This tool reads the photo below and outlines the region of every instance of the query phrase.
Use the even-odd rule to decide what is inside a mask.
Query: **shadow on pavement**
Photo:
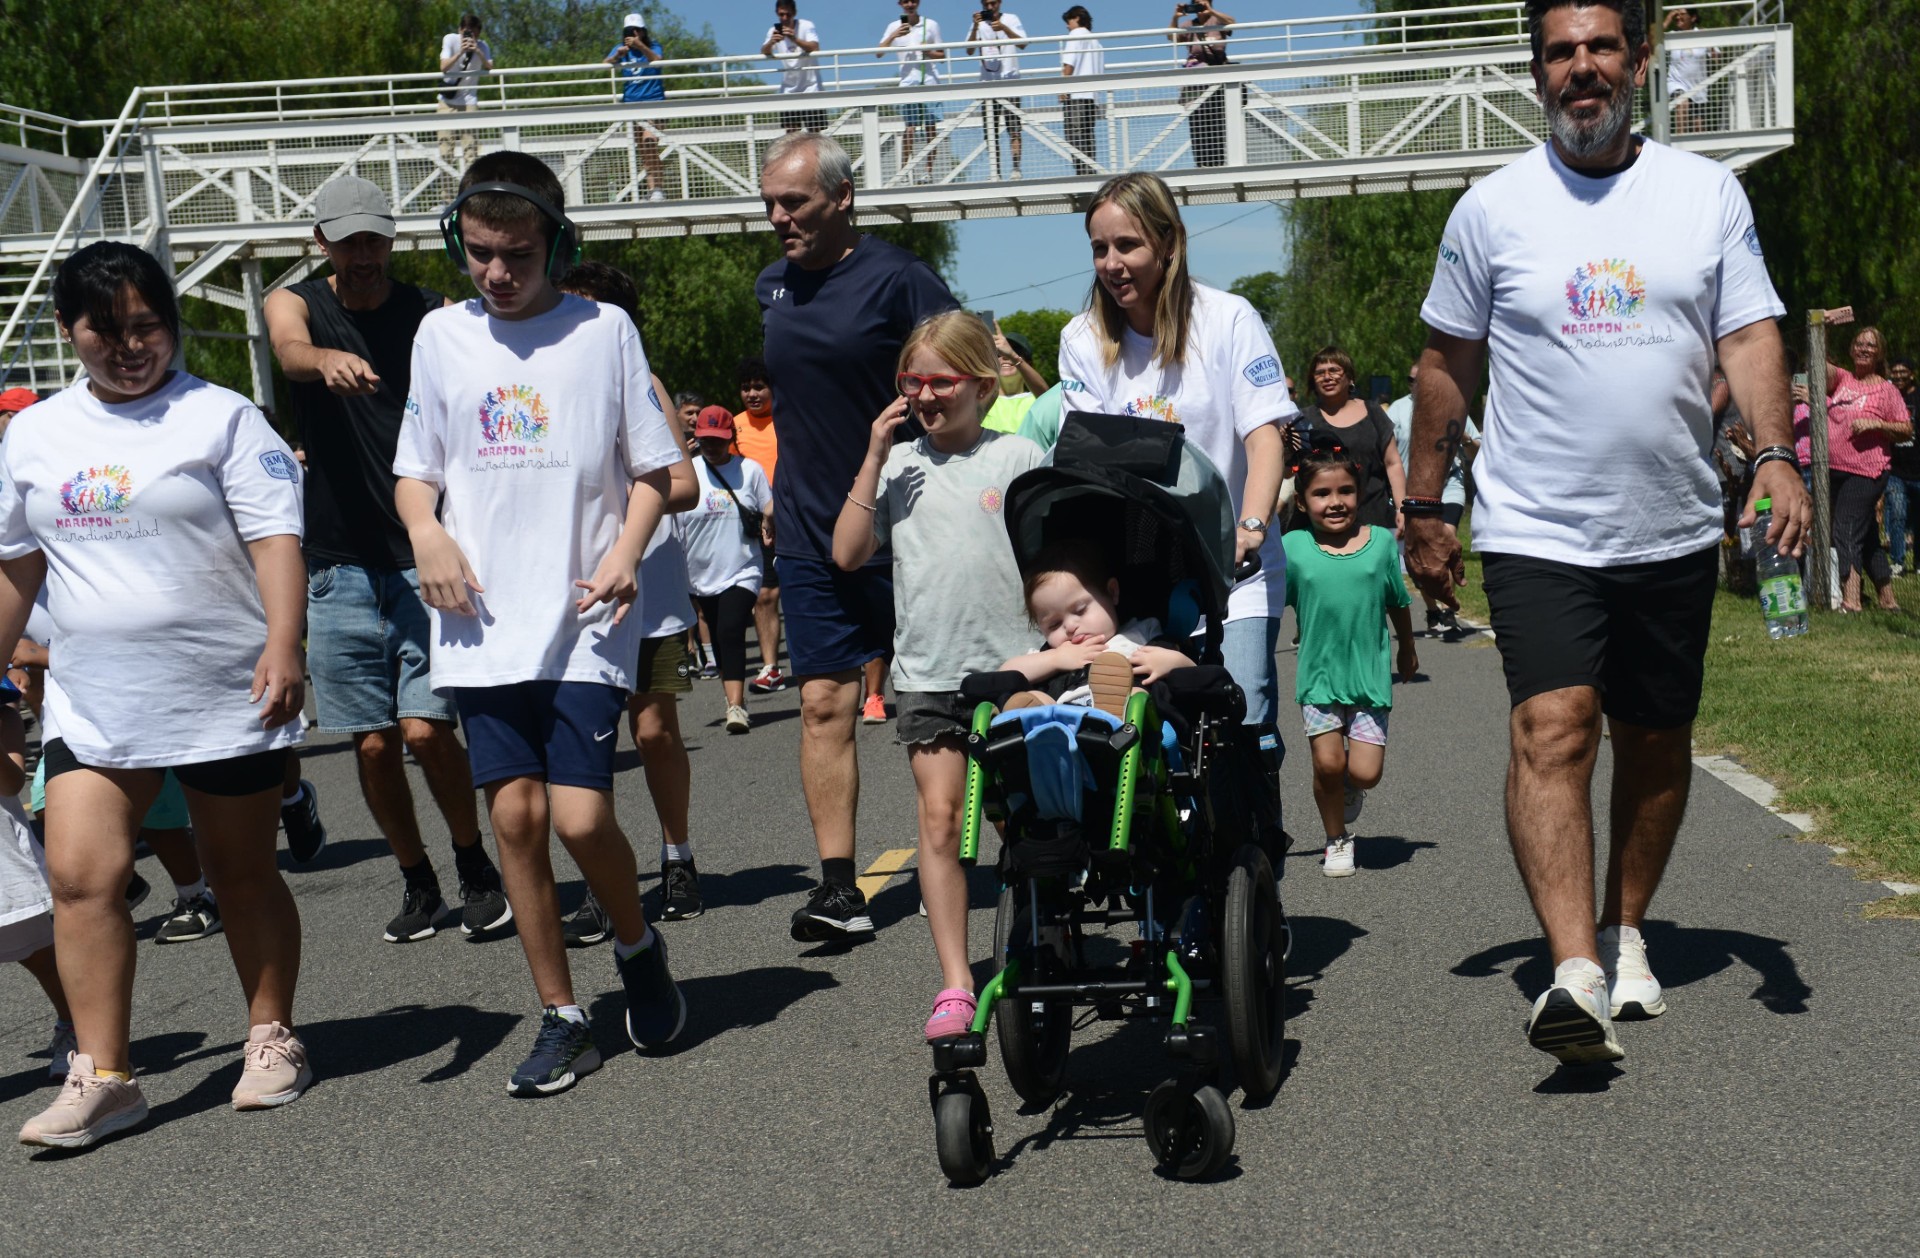
[[[1434,841],[1408,839],[1398,836],[1376,836],[1364,835],[1355,838],[1354,849],[1356,867],[1367,870],[1382,870],[1394,868],[1411,862],[1418,850],[1438,847]]]
[[[1568,1095],[1595,1094],[1609,1092],[1612,1081],[1624,1077],[1625,1072],[1611,1062],[1594,1065],[1560,1065],[1532,1089],[1538,1095]]]
[[[1681,927],[1669,921],[1649,920],[1642,926],[1652,967],[1663,988],[1678,989],[1720,973],[1738,963],[1752,969],[1761,980],[1750,996],[1776,1015],[1805,1014],[1812,989],[1801,976],[1785,941],[1740,931]],[[1550,986],[1552,971],[1545,939],[1529,938],[1481,950],[1452,968],[1451,973],[1468,978],[1492,977],[1510,962],[1517,962],[1510,976],[1523,995],[1530,998]]]
[[[278,855],[278,866],[283,873],[305,874],[342,868],[368,860],[389,856],[392,849],[384,838],[343,840],[331,838],[312,862],[305,864],[295,863],[283,847]]]
[[[775,1021],[785,1010],[810,995],[839,986],[833,975],[796,966],[771,966],[678,981],[687,1005],[687,1021],[679,1037],[652,1056],[669,1057],[698,1046],[729,1032],[761,1026]],[[595,1028],[595,1040],[605,1059],[633,1049],[625,1031],[626,997],[622,991],[604,993],[594,1001],[588,1014]]]
[[[309,1049],[317,1078],[323,1081],[376,1071],[452,1048],[453,1058],[422,1075],[420,1083],[438,1083],[458,1077],[495,1049],[523,1019],[520,1015],[462,1005],[428,1006],[413,1004],[398,1006],[376,1014],[301,1024],[297,1030]]]

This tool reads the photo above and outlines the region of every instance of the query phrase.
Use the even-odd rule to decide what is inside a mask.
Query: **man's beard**
[[[1567,110],[1567,102],[1558,96],[1543,96],[1543,104],[1552,134],[1567,155],[1576,160],[1583,160],[1607,151],[1630,128],[1632,120],[1632,80],[1624,76],[1594,121],[1582,123]]]

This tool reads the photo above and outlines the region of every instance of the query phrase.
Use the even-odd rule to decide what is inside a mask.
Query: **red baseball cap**
[[[0,391],[0,413],[14,413],[25,409],[35,404],[40,400],[37,394],[30,389],[17,387]]]
[[[736,434],[732,415],[726,408],[716,405],[710,405],[698,412],[693,427],[693,434],[695,438],[714,437],[732,439]]]

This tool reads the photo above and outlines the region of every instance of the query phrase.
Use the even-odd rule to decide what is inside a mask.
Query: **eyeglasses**
[[[923,389],[930,389],[935,398],[945,398],[953,396],[960,386],[971,381],[973,377],[956,375],[922,375],[911,373],[900,373],[895,382],[899,393],[905,397],[917,397]]]

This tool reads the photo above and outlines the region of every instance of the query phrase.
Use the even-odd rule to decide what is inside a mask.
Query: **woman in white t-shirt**
[[[770,546],[771,487],[764,471],[754,460],[733,456],[734,418],[723,406],[709,406],[699,413],[693,429],[701,457],[693,460],[701,497],[692,509],[672,517],[675,531],[684,547],[691,591],[710,632],[726,697],[725,726],[730,734],[746,734],[751,726],[745,706],[746,634],[763,579],[763,543]]]
[[[77,1053],[59,1099],[20,1131],[24,1143],[77,1148],[144,1119],[148,1111],[128,1055],[134,936],[125,898],[136,831],[170,767],[182,786],[249,1009],[249,1030],[234,1108],[266,1108],[295,1100],[312,1079],[305,1048],[289,1028],[300,953],[299,913],[274,861],[287,750],[302,738],[304,573],[299,469],[290,450],[247,399],[170,367],[180,333],[171,279],[153,257],[130,245],[102,241],[72,254],[53,281],[52,304],[87,377],[15,421],[0,458],[0,647],[11,653],[44,581],[59,634],[59,669],[48,676],[45,704],[60,735],[46,744],[46,857],[55,899],[56,954],[74,1015]]]
[[[1184,425],[1188,441],[1205,453],[1224,476],[1235,500],[1237,561],[1258,553],[1262,571],[1234,586],[1223,636],[1224,663],[1247,695],[1247,724],[1259,727],[1263,748],[1281,754],[1274,719],[1279,697],[1273,661],[1285,602],[1285,562],[1278,536],[1269,530],[1283,475],[1282,425],[1297,415],[1273,341],[1260,317],[1244,299],[1193,281],[1187,272],[1186,231],[1168,187],[1153,174],[1133,173],[1110,179],[1097,191],[1084,218],[1096,272],[1087,310],[1071,321],[1061,336],[1058,362],[1065,410],[1155,418]]]

